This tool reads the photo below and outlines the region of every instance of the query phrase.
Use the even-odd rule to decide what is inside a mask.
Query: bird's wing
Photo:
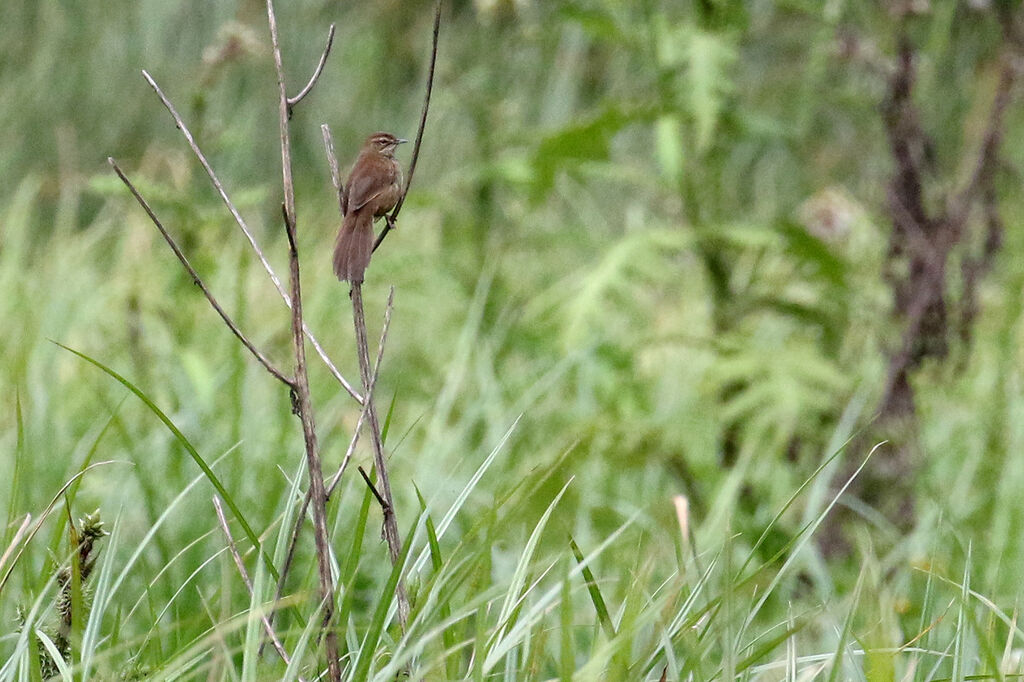
[[[350,180],[348,203],[348,211],[352,212],[360,210],[383,192],[389,189],[393,182],[393,178],[388,178],[388,182],[383,183],[379,182],[379,178],[375,179],[369,174],[360,174]]]

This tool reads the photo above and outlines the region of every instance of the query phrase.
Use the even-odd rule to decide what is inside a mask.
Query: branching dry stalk
[[[288,244],[290,293],[286,291],[253,235],[175,107],[148,73],[142,73],[171,115],[233,218],[247,239],[284,302],[290,308],[295,370],[294,378],[284,374],[244,335],[213,295],[149,205],[111,157],[109,163],[160,232],[185,269],[229,329],[270,374],[289,388],[293,411],[301,420],[310,484],[306,501],[298,517],[286,565],[277,586],[280,595],[305,514],[311,504],[313,522],[329,679],[336,682],[341,680],[337,635],[333,627],[334,587],[331,572],[329,538],[326,523],[326,505],[329,494],[323,477],[306,364],[305,341],[307,337],[340,385],[363,407],[355,433],[341,465],[329,487],[333,491],[352,456],[362,422],[369,422],[373,442],[375,463],[380,481],[380,492],[371,485],[384,511],[384,533],[393,563],[399,559],[401,546],[379,424],[372,397],[380,366],[392,311],[394,288],[390,293],[376,362],[371,371],[361,288],[357,283],[351,291],[363,396],[345,380],[303,320],[289,123],[293,110],[311,91],[318,81],[332,47],[336,26],[331,25],[323,55],[306,85],[293,98],[287,95],[277,24],[272,0],[267,0],[266,7],[277,80],[283,195],[282,214]],[[441,4],[439,0],[435,12],[431,58],[427,86],[412,157],[404,190],[375,244],[375,250],[395,223],[410,186],[422,141],[429,105],[437,54]],[[322,127],[340,207],[344,215],[347,192],[342,182],[328,128]],[[252,588],[229,531],[217,498],[213,501],[234,558],[250,593]],[[402,582],[397,591],[400,621],[404,629],[409,613],[409,602]],[[273,613],[262,621],[272,643],[285,661],[289,658],[272,628]]]
[[[296,236],[296,218],[288,123],[293,108],[312,90],[321,74],[332,44],[335,30],[333,24],[321,60],[306,86],[292,99],[286,93],[277,27],[272,1],[267,0],[267,13],[279,89],[280,142],[282,163],[283,215],[289,250],[290,295],[286,293],[250,231],[178,113],[148,73],[143,74],[169,111],[210,178],[219,194],[256,253],[275,286],[290,309],[295,368],[294,378],[287,377],[247,338],[220,305],[148,204],[112,159],[110,163],[118,176],[147,213],[192,279],[227,326],[269,373],[289,388],[294,413],[300,418],[310,479],[310,492],[319,578],[319,589],[323,612],[323,625],[330,680],[337,682],[342,679],[336,634],[331,627],[334,602],[334,591],[330,565],[330,552],[326,521],[326,494],[321,467],[307,373],[304,337],[308,336],[332,372],[346,390],[362,405],[363,399],[342,377],[303,322],[300,276]],[[275,646],[287,661],[287,656],[273,632],[270,620],[264,617],[264,624]],[[232,551],[247,583],[247,578],[232,541]],[[215,501],[219,518],[223,519],[219,504]]]
[[[355,282],[351,285],[350,296],[353,312],[353,321],[363,388],[365,418],[369,425],[374,456],[379,482],[379,491],[371,486],[382,508],[383,518],[383,532],[393,564],[398,562],[402,549],[402,541],[399,533],[395,508],[379,422],[371,392],[375,381],[375,371],[371,369],[361,283]],[[435,9],[431,54],[425,95],[415,142],[403,192],[391,213],[386,216],[386,224],[375,242],[373,250],[377,249],[390,231],[395,228],[397,218],[410,188],[423,139],[433,84],[438,46],[442,0],[438,0]],[[397,591],[398,613],[401,626],[405,629],[411,609],[403,580],[399,580]],[[337,165],[328,131],[325,130],[325,138],[333,179]],[[339,204],[344,212],[346,201],[346,190],[336,182],[339,193]]]
[[[290,536],[289,544],[284,563],[281,569],[275,597],[275,602],[280,600],[283,595],[286,581],[292,566],[302,528],[305,522],[310,500],[310,492],[307,490]],[[366,415],[367,410],[363,409],[354,429],[353,434],[341,464],[329,483],[326,487],[326,496],[330,499],[353,456]],[[384,322],[378,349],[371,390],[366,394],[372,397],[379,373],[393,310],[394,287],[391,287],[385,311]],[[270,619],[272,623],[275,614],[271,613]]]
[[[293,410],[301,420],[310,482],[310,503],[312,507],[315,545],[318,566],[320,598],[323,611],[322,625],[330,679],[334,682],[341,681],[341,672],[337,636],[332,624],[334,609],[334,586],[331,572],[329,538],[326,520],[326,497],[306,367],[299,261],[296,234],[296,216],[289,127],[290,109],[286,88],[277,24],[272,0],[267,0],[266,6],[279,93],[279,118],[283,195],[283,216],[289,247],[289,263],[291,291],[293,344],[295,355],[295,376],[292,394]],[[309,82],[316,83],[316,76]]]
[[[228,544],[228,548],[249,595],[251,599],[253,595],[253,586],[229,528],[219,497],[215,495],[212,499],[216,514],[222,531]],[[265,632],[283,661],[288,665],[291,661],[290,657],[273,628],[265,612],[260,616]],[[300,681],[305,682],[303,676],[297,676]]]
[[[375,463],[383,478],[387,479],[386,462],[384,458],[379,425],[371,398],[378,377],[393,307],[394,287],[388,298],[376,362],[369,383],[364,379],[364,391],[361,402],[363,408],[342,462],[326,490],[327,498],[333,493],[352,458],[364,422],[372,415],[371,427],[374,443]],[[439,0],[435,10],[431,55],[426,92],[408,174],[402,196],[387,220],[386,226],[375,242],[374,251],[380,245],[389,230],[394,228],[396,218],[410,186],[422,142],[432,89],[438,45],[441,5]],[[384,532],[392,562],[397,561],[401,551],[401,541],[394,512],[394,506],[388,480],[383,498],[373,489],[378,498],[384,500],[381,504],[384,515]],[[340,215],[343,219],[347,206],[347,188],[343,182],[330,128],[325,123],[321,128],[332,181],[338,197]],[[299,535],[303,526],[311,499],[316,494],[312,488],[307,492],[291,535],[289,547],[277,586],[277,600],[283,595],[286,580],[293,561]],[[358,299],[353,295],[354,319],[360,320],[356,324],[357,347],[367,347],[365,321],[360,291]],[[398,586],[399,619],[404,629],[410,609],[403,581]],[[362,376],[364,364],[369,367],[368,351],[358,353]],[[286,113],[290,116],[290,100],[286,99]],[[330,50],[330,38],[325,53]],[[310,81],[315,82],[317,74]]]
[[[888,366],[875,422],[870,437],[893,437],[892,445],[854,485],[849,492],[903,531],[911,529],[915,521],[914,496],[910,488],[917,465],[915,390],[911,378],[924,362],[942,360],[948,355],[952,316],[959,312],[961,339],[969,340],[970,323],[976,311],[976,286],[985,269],[990,266],[1002,238],[1002,224],[995,198],[995,182],[1005,118],[1019,75],[1017,63],[1022,47],[1009,23],[1005,25],[997,82],[977,151],[963,151],[961,161],[969,160],[969,175],[957,191],[947,188],[954,183],[944,180],[938,189],[929,151],[933,145],[915,96],[918,53],[910,37],[906,16],[900,17],[896,27],[896,55],[886,73],[886,96],[880,109],[894,169],[887,185],[887,206],[892,227],[883,277],[892,289],[893,316],[900,329],[899,340],[886,352]],[[849,554],[854,546],[840,527],[842,515],[831,515],[828,522],[835,527],[819,535],[825,555]],[[958,293],[951,285],[947,272],[959,260],[963,275],[962,288]],[[982,240],[971,234],[980,227],[985,230]],[[1010,15],[1003,18],[1012,24],[1016,20]],[[853,450],[865,446],[856,440]],[[984,220],[972,220],[976,213]]]
[[[210,304],[230,330],[270,374],[286,385],[289,389],[293,389],[293,380],[287,377],[279,370],[271,362],[244,334],[220,305],[217,300],[190,263],[176,242],[163,225],[150,206],[123,172],[112,157],[108,157],[108,162],[159,231],[173,252],[192,279],[195,285],[199,287]]]
[[[332,47],[336,29],[336,25],[332,23],[329,29],[328,35],[325,47],[318,64],[310,79],[300,92],[293,97],[287,99],[288,113],[290,117],[295,106],[305,98],[316,84],[323,70]]]
[[[393,563],[398,562],[402,546],[378,418],[372,396],[383,348],[383,334],[376,365],[371,369],[361,283],[353,283],[350,292],[358,357],[363,388],[363,410],[352,441],[339,471],[330,484],[332,491],[352,456],[361,423],[366,420],[370,427],[375,466],[380,480],[380,491],[371,486],[382,508],[384,537]],[[441,16],[441,0],[437,1],[435,9],[431,54],[425,95],[411,160],[402,194],[391,213],[386,216],[386,224],[372,247],[375,252],[390,231],[395,228],[397,218],[411,185],[424,134],[435,72]],[[339,166],[329,128],[321,126],[333,184],[338,194],[340,214],[345,215],[347,202],[347,190],[340,178]],[[397,591],[399,619],[403,629],[407,623],[410,607],[404,582],[400,580]],[[384,335],[389,322],[391,297],[386,317]]]
[[[172,103],[148,72],[144,70],[143,75],[170,114],[195,155],[206,172],[213,186],[245,237],[286,306],[292,308],[291,298],[286,291],[280,279],[269,263],[248,225],[228,195],[221,182],[184,121]],[[342,375],[308,326],[304,322],[303,331],[327,368],[344,389],[361,405],[362,397]]]
[[[889,277],[894,287],[895,309],[905,323],[899,346],[891,352],[880,412],[884,416],[910,416],[914,414],[914,399],[908,376],[927,357],[940,357],[945,354],[948,328],[946,271],[955,249],[962,248],[972,210],[982,207],[991,234],[986,237],[984,251],[980,257],[964,256],[966,270],[963,318],[969,318],[981,265],[991,261],[1001,237],[1001,222],[995,202],[993,185],[1006,111],[1011,101],[1018,68],[1015,64],[1017,45],[1007,45],[1002,57],[999,78],[980,145],[968,180],[957,193],[948,192],[939,203],[940,208],[929,210],[925,202],[925,179],[928,173],[920,153],[929,143],[912,96],[916,74],[914,63],[916,55],[907,37],[903,33],[895,68],[889,80],[889,95],[884,108],[885,122],[896,170],[889,186],[889,205],[894,229],[889,253],[891,273],[904,270],[907,274]],[[891,266],[902,259],[908,261],[902,269]],[[961,335],[969,335],[969,329],[961,328]]]

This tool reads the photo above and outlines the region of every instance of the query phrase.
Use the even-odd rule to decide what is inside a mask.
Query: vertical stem
[[[359,363],[364,390],[364,408],[371,431],[375,464],[379,479],[379,488],[385,503],[383,507],[383,528],[392,563],[398,562],[402,547],[383,447],[380,428],[371,390],[373,379],[369,355],[363,302],[361,291],[361,283],[353,282],[351,289],[351,297]],[[400,622],[404,630],[409,615],[410,609],[403,579],[398,585],[397,592]]]
[[[286,93],[277,27],[272,0],[267,0],[268,21],[271,33],[274,60],[278,78],[279,94],[279,118],[284,200],[283,207],[284,219],[289,246],[290,279],[292,306],[292,332],[296,366],[292,395],[293,409],[301,420],[310,481],[310,492],[319,578],[319,588],[323,611],[322,627],[326,631],[325,644],[330,680],[340,682],[341,676],[337,637],[331,623],[334,611],[334,590],[329,557],[329,539],[326,522],[326,498],[309,389],[305,355],[299,263],[296,239],[296,217],[290,151],[288,99]]]
[[[331,573],[329,539],[326,521],[326,496],[308,382],[302,324],[302,305],[298,258],[294,235],[294,224],[286,219],[289,241],[291,285],[293,306],[292,313],[293,342],[296,360],[295,388],[293,395],[294,408],[301,420],[310,481],[310,500],[312,508],[315,543],[318,565],[320,597],[322,601],[323,615],[322,625],[326,632],[325,644],[331,680],[337,682],[341,679],[341,674],[336,633],[331,624],[334,611],[334,587]]]

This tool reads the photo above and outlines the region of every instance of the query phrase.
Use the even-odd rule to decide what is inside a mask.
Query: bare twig
[[[381,436],[380,428],[373,399],[368,398],[364,400],[364,407],[370,427],[375,463],[378,473],[382,498],[383,531],[393,565],[399,561],[401,553],[401,541]],[[373,384],[368,348],[364,309],[361,290],[361,283],[353,281],[350,293],[360,369],[363,382],[363,394],[368,397]],[[408,599],[403,582],[399,582],[397,593],[400,623],[405,627],[410,611]]]
[[[347,207],[347,188],[342,181],[340,171],[338,160],[336,154],[332,136],[328,124],[322,124],[321,129],[322,133],[331,174],[332,182],[338,196],[339,202],[339,213],[343,220]]]
[[[307,490],[290,537],[288,550],[283,564],[281,568],[275,598],[275,602],[281,599],[288,574],[292,565],[301,530],[304,524],[310,500],[310,492]],[[365,409],[361,412],[342,462],[339,468],[326,487],[326,495],[329,500],[352,458],[367,413]],[[393,308],[394,287],[392,287],[389,294],[374,372],[374,376],[368,396],[372,397],[379,372]],[[271,623],[275,615],[271,614]]]
[[[108,162],[150,218],[194,282],[201,290],[211,305],[231,331],[270,374],[290,388],[294,388],[294,382],[273,365],[270,361],[241,331],[219,304],[198,274],[191,265],[187,258],[159,220],[149,205],[119,167],[112,157],[108,157]]]
[[[232,536],[220,502],[220,498],[215,495],[212,499],[221,529],[227,541],[229,551],[251,598],[253,594],[253,586]],[[259,616],[267,635],[278,653],[286,664],[290,664],[290,657],[274,630],[265,612]],[[305,680],[300,675],[299,680]]]
[[[390,231],[394,228],[396,221],[412,182],[420,150],[428,113],[434,78],[440,26],[442,0],[438,0],[436,4],[433,31],[431,57],[428,73],[427,84],[419,125],[403,192],[391,213],[386,218],[386,224],[374,243],[373,252],[377,249]]]
[[[361,476],[368,487],[383,509],[387,510],[389,506],[385,499],[381,495],[378,491],[362,466],[357,467],[357,468]]]
[[[285,588],[285,584],[293,562],[298,543],[298,539],[304,524],[310,500],[310,491],[307,490],[300,510],[296,517],[284,563],[281,568],[276,588],[274,602],[275,606],[281,599]],[[276,614],[276,610],[270,614],[269,620],[272,624]],[[265,640],[261,645],[260,650],[261,656],[265,645]]]
[[[899,39],[899,59],[890,80],[890,91],[885,110],[885,121],[896,171],[889,188],[889,205],[894,227],[889,256],[890,262],[900,257],[907,257],[906,274],[893,279],[896,309],[905,323],[899,346],[891,352],[882,401],[882,415],[912,413],[912,390],[908,381],[910,372],[927,356],[944,353],[948,324],[946,320],[946,269],[953,250],[961,244],[971,211],[979,203],[986,211],[990,234],[978,266],[970,256],[965,257],[962,265],[965,283],[961,303],[961,337],[970,335],[963,322],[973,318],[974,290],[981,263],[991,260],[1000,238],[1000,223],[994,200],[993,182],[1003,130],[1003,123],[1017,75],[1012,49],[1003,54],[999,78],[981,143],[968,180],[959,192],[946,194],[941,210],[929,212],[924,203],[923,177],[925,173],[919,151],[929,143],[912,98],[915,76],[913,47],[904,33]]]
[[[144,70],[143,75],[171,115],[195,155],[204,169],[217,192],[246,238],[282,299],[290,309],[292,305],[291,300],[279,278],[269,263],[246,222],[231,200],[205,155],[199,147],[189,129],[176,109],[149,73]],[[303,331],[330,372],[346,391],[358,402],[362,405],[362,398],[359,394],[342,375],[308,326],[304,322]]]
[[[316,84],[323,70],[331,50],[335,34],[336,25],[332,23],[329,29],[326,45],[319,62],[309,81],[298,94],[293,97],[287,99],[288,113],[290,117],[295,106],[305,98]]]
[[[384,320],[371,382],[365,403],[369,405],[374,394],[383,357],[385,345],[392,315],[395,289],[391,286],[385,309]],[[359,436],[361,428],[369,411],[364,407],[360,414],[349,445],[341,464],[331,481],[327,486],[327,494],[329,498],[338,484],[353,455]]]
[[[306,369],[299,262],[297,247],[295,199],[290,155],[289,110],[277,25],[272,0],[267,0],[266,5],[279,92],[279,120],[283,191],[284,195],[283,210],[286,233],[288,239],[292,309],[292,327],[296,366],[293,393],[293,406],[301,421],[310,482],[310,501],[312,511],[320,590],[323,612],[322,628],[325,633],[325,647],[331,682],[340,682],[342,673],[339,659],[337,635],[332,625],[334,609],[334,586],[331,571],[329,541],[326,519],[326,497]]]

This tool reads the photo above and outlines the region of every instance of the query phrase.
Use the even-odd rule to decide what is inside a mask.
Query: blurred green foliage
[[[376,328],[389,285],[396,286],[396,309],[377,396],[394,404],[392,475],[402,516],[412,518],[415,482],[433,505],[446,503],[522,413],[510,443],[468,509],[485,515],[502,489],[555,462],[557,466],[517,524],[502,524],[493,542],[522,540],[570,475],[576,476],[550,523],[592,546],[639,509],[646,533],[675,533],[670,494],[688,495],[702,542],[716,544],[730,528],[747,548],[808,474],[870,419],[894,331],[880,271],[888,229],[883,196],[890,162],[878,111],[893,39],[891,14],[884,3],[769,1],[462,0],[445,4],[435,93],[416,178],[400,223],[373,260],[364,294]],[[172,438],[123,388],[48,340],[69,345],[118,370],[152,397],[208,458],[236,497],[264,527],[280,505],[302,448],[286,397],[224,329],[105,163],[109,155],[121,162],[238,323],[283,366],[290,365],[287,314],[171,120],[139,74],[145,67],[176,104],[280,273],[284,273],[274,79],[262,2],[15,2],[6,3],[0,33],[0,311],[0,471],[17,472],[18,487],[0,487],[8,518],[42,507],[96,445],[99,460],[117,460],[82,481],[81,504],[121,518],[124,534],[140,536],[197,471]],[[949,522],[962,544],[984,537],[976,580],[1012,601],[1020,583],[1022,412],[1020,334],[1024,242],[1015,226],[1024,211],[1018,190],[1024,122],[1017,107],[1009,111],[999,200],[1009,227],[1003,252],[984,288],[974,345],[921,374],[920,536],[887,560],[905,566]],[[317,61],[329,22],[339,25],[334,51],[316,91],[297,108],[292,125],[307,320],[347,378],[358,377],[346,291],[332,279],[328,256],[338,221],[318,126],[328,122],[345,165],[365,134],[381,128],[412,138],[418,118],[429,48],[432,2],[281,3],[278,13],[291,92],[297,91]],[[917,94],[939,177],[960,178],[969,168],[995,84],[1000,29],[988,4],[934,0],[909,26],[921,59]],[[187,544],[213,527],[205,494],[159,538],[135,580],[142,584],[181,550],[188,558],[169,569],[169,583],[180,585],[209,549]],[[313,364],[312,387],[327,470],[340,462],[359,412],[320,364]],[[781,545],[803,520],[794,509],[776,530]],[[24,584],[36,582],[41,554],[25,562]],[[672,557],[672,542],[659,539],[650,556]],[[822,599],[850,585],[815,584]]]

